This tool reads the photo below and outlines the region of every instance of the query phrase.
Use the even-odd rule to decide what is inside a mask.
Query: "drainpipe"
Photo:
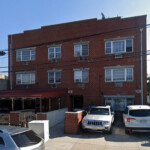
[[[12,46],[12,36],[11,34],[11,38],[10,49],[10,88],[12,91],[13,87],[13,82],[12,71],[13,59]]]
[[[143,105],[143,57],[142,54],[143,56],[142,50],[143,52],[143,48],[142,47],[143,47],[142,42],[142,36],[143,28],[140,28],[141,36],[141,42],[140,40],[141,45],[141,105]]]

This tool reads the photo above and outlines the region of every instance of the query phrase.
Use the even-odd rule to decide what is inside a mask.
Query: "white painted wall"
[[[63,121],[64,121],[65,117],[65,114],[68,110],[68,108],[64,108],[62,109],[51,111],[46,113],[47,115],[47,120],[49,120],[49,126],[50,128],[59,123]]]

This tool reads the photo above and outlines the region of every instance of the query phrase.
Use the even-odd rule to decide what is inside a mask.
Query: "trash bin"
[[[29,129],[31,129],[38,135],[43,138],[45,142],[49,140],[49,120],[35,120],[28,123],[28,125]]]

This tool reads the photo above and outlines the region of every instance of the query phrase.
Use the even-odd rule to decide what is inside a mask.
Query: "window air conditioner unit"
[[[115,54],[115,59],[122,58],[123,58],[123,54],[121,53],[117,54]]]
[[[79,56],[78,59],[78,61],[80,61],[84,60],[84,57],[83,56]]]
[[[28,61],[24,61],[23,64],[24,65],[28,65]]]
[[[76,79],[75,82],[77,83],[81,83],[81,80],[80,79]]]
[[[57,59],[52,59],[51,61],[52,63],[56,63],[57,61]]]
[[[23,88],[26,89],[28,88],[28,85],[23,85]]]
[[[115,87],[123,87],[123,82],[114,82]]]
[[[51,88],[57,88],[57,84],[53,84],[52,83]]]

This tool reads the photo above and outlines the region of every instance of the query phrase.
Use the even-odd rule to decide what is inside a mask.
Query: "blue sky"
[[[55,24],[73,21],[95,18],[101,19],[101,12],[103,12],[106,17],[116,17],[117,15],[123,17],[129,17],[141,15],[147,15],[147,24],[150,24],[150,0],[104,0],[48,0],[0,0],[0,49],[8,49],[8,35],[11,34],[23,32],[24,30],[28,30],[40,28],[42,26]],[[0,56],[0,67],[8,66],[8,62],[7,55],[3,56]],[[147,49],[150,50],[150,39],[150,27],[147,30]],[[148,61],[148,72],[150,75],[150,61]],[[0,71],[7,71],[7,68],[0,68]],[[147,58],[150,60],[150,57]]]

